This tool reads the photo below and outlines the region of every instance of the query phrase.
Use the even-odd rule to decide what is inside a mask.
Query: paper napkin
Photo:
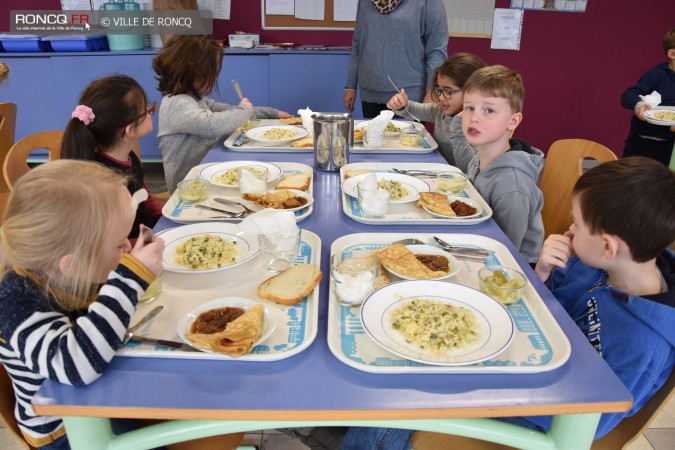
[[[308,107],[305,109],[300,109],[297,111],[298,115],[302,118],[302,122],[303,126],[307,131],[309,137],[313,137],[314,133],[313,120],[311,116],[315,113]]]
[[[298,231],[294,213],[290,211],[283,211],[272,208],[266,208],[248,216],[242,220],[238,226],[239,230],[249,233],[263,235],[270,240],[277,242],[287,240],[291,247],[296,244],[294,239],[297,235]],[[279,250],[283,249],[278,246]]]
[[[656,91],[651,92],[653,93],[643,96],[644,95],[639,95],[642,101],[649,105],[653,108],[657,106],[661,103],[661,94]]]

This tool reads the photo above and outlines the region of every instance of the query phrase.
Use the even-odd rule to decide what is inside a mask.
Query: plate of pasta
[[[416,280],[390,284],[372,293],[362,304],[360,318],[366,333],[381,347],[403,358],[430,365],[454,366],[474,364],[495,357],[508,348],[513,339],[515,330],[513,320],[505,307],[489,296],[473,288],[456,283],[426,280]]]
[[[375,173],[379,188],[388,190],[390,193],[390,203],[395,204],[407,203],[415,201],[420,198],[419,192],[427,192],[431,189],[428,183],[417,178],[408,175],[393,173]],[[357,198],[358,194],[357,185],[365,180],[370,174],[362,174],[348,178],[342,182],[342,188],[343,192],[350,196]]]
[[[645,120],[652,124],[664,126],[675,126],[675,107],[658,107],[653,109],[645,111],[644,116]]]
[[[282,146],[290,143],[295,140],[305,137],[308,133],[306,129],[297,126],[283,125],[273,125],[271,126],[263,126],[251,129],[246,132],[246,137],[257,142],[263,146]]]
[[[229,161],[210,165],[202,169],[199,174],[199,177],[210,182],[213,185],[229,188],[238,188],[241,171],[242,167],[246,167],[253,172],[259,168],[266,168],[268,172],[268,183],[281,177],[283,171],[279,167],[273,164],[257,161]]]
[[[199,223],[173,228],[157,233],[165,242],[165,247],[163,255],[163,268],[168,271],[182,273],[209,273],[234,268],[253,260],[260,250],[257,235],[241,232],[236,224],[216,222],[209,223]]]

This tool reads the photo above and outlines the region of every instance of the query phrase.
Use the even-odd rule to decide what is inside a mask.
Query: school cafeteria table
[[[273,362],[230,361],[116,357],[99,380],[87,387],[73,387],[46,380],[34,400],[34,407],[39,414],[63,416],[71,444],[74,450],[139,449],[205,436],[232,432],[287,427],[326,426],[382,426],[434,431],[481,438],[529,449],[556,449],[579,450],[589,448],[601,413],[627,411],[632,403],[630,394],[519,255],[492,219],[472,226],[369,225],[357,223],[344,215],[341,209],[341,193],[338,173],[314,171],[314,212],[299,225],[319,235],[322,241],[321,268],[324,274],[320,287],[319,331],[315,341],[304,351],[289,358]],[[358,232],[471,233],[487,236],[504,243],[513,254],[568,338],[571,345],[571,357],[560,367],[548,372],[529,374],[373,374],[354,369],[339,361],[329,350],[326,337],[329,283],[328,259],[331,243],[341,236]],[[288,161],[313,165],[313,153],[236,153],[217,146],[208,153],[204,162],[239,160]],[[555,415],[550,433],[542,434],[484,418],[523,415]],[[350,162],[385,161],[400,163],[403,168],[407,162],[443,163],[442,158],[435,152],[425,155],[385,154],[352,156]],[[178,419],[114,437],[108,418],[152,418]],[[163,217],[156,229],[162,229],[176,225]]]

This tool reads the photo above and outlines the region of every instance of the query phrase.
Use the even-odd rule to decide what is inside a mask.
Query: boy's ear
[[[617,256],[619,252],[621,245],[623,241],[615,235],[604,233],[601,236],[603,240],[603,255],[606,260],[610,260]]]
[[[675,60],[675,48],[671,49],[670,48],[667,52],[667,57],[671,60]]]
[[[508,128],[507,129],[513,132],[518,126],[522,120],[523,117],[521,112],[516,112],[518,113],[513,114],[509,122]]]

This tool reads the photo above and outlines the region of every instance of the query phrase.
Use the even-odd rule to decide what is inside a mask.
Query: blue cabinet
[[[18,107],[16,134],[17,140],[35,132],[52,129],[64,129],[82,91],[91,80],[115,73],[126,74],[136,79],[145,91],[150,101],[161,101],[161,95],[158,91],[152,64],[156,50],[132,52],[102,52],[19,54],[0,53],[0,61],[6,62],[11,69],[7,80],[0,84],[0,101],[15,102]],[[244,95],[256,106],[271,106],[296,115],[298,109],[308,107],[317,112],[343,112],[343,94],[350,53],[345,51],[295,52],[228,51],[224,57],[217,89],[210,96],[217,101],[238,105],[239,100],[231,86],[231,79],[238,79]],[[138,141],[144,161],[161,160],[156,134],[157,122],[156,116],[153,123],[155,131]],[[360,103],[358,102],[354,117],[362,117]]]

